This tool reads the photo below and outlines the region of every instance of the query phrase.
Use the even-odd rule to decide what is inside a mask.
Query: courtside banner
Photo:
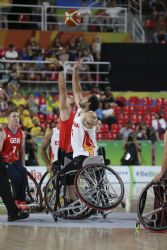
[[[135,166],[133,171],[133,182],[139,182],[137,183],[145,182],[147,183],[151,181],[160,171],[161,167],[159,166]]]
[[[160,172],[161,167],[159,166],[109,166],[120,176],[124,183],[136,183],[134,182],[143,183],[147,183],[151,181],[154,177],[156,175]],[[46,167],[40,166],[34,166],[32,167],[26,167],[27,169],[33,176],[37,181],[39,183],[40,180],[43,175],[46,171]],[[109,175],[109,177],[112,181],[112,175]],[[47,181],[47,179],[44,180]]]
[[[120,166],[110,166],[121,178],[123,182],[131,182],[131,179],[130,170],[128,166],[122,166],[124,167]]]

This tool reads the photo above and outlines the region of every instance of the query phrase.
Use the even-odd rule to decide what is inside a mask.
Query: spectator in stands
[[[62,47],[63,48],[60,48],[59,56],[59,60],[63,63],[69,61],[69,54],[67,53],[66,48]]]
[[[138,140],[148,140],[147,128],[145,124],[143,124],[137,123],[136,125],[135,123],[136,138]]]
[[[33,94],[31,94],[28,98],[28,109],[34,113],[34,114],[38,113],[39,110],[37,109],[39,109],[38,106],[36,99],[35,99]]]
[[[97,116],[98,120],[102,121],[103,117],[103,103],[101,102],[99,102],[98,109],[95,111]]]
[[[15,85],[11,82],[9,82],[7,86],[7,93],[9,97],[9,98],[13,98],[13,95],[16,91],[17,93],[17,86]]]
[[[114,123],[116,123],[116,119],[117,120],[113,109],[111,107],[110,103],[106,102],[104,105],[104,110],[102,112],[102,116],[103,114],[102,118],[102,122],[108,124],[110,126]]]
[[[8,15],[10,14],[11,8],[13,1],[11,0],[7,0],[5,1],[1,1],[2,4],[7,4],[7,6],[1,6],[1,8],[0,8],[2,13],[1,15],[2,17],[2,21],[1,19],[2,23],[2,28],[8,29]]]
[[[166,44],[167,42],[167,33],[164,31],[160,31],[157,33],[156,31],[153,35],[152,43],[153,41],[153,43],[157,43]]]
[[[31,134],[27,133],[26,135],[25,142],[25,166],[38,166],[39,164],[38,160],[37,155],[38,146],[32,138]]]
[[[81,30],[84,31],[88,31],[89,26],[89,22],[91,15],[91,10],[88,6],[87,8],[87,2],[83,1],[82,8],[79,9],[79,13],[81,14],[81,19],[82,17],[81,21],[82,27],[81,25]]]
[[[69,41],[67,45],[66,44],[67,53],[69,53],[69,61],[76,61],[78,58],[79,57],[77,49],[77,41],[75,37],[72,37]]]
[[[25,109],[22,113],[21,118],[22,123],[25,128],[31,129],[33,126],[32,117],[31,119],[29,110]]]
[[[18,53],[13,44],[9,44],[7,51],[5,53],[5,58],[9,60],[14,60],[18,59],[19,56]]]
[[[27,105],[27,101],[26,100],[22,95],[20,91],[16,91],[13,95],[13,97],[12,102],[18,107],[21,105],[26,106]]]
[[[100,61],[101,53],[101,39],[99,35],[97,35],[93,38],[93,42],[91,46],[92,50],[92,53],[94,57],[95,61]]]
[[[141,163],[141,145],[136,141],[135,134],[132,133],[128,135],[126,142],[124,146],[124,150],[125,150],[123,157],[121,159],[121,165],[140,165]]]
[[[37,117],[34,117],[32,121],[33,125],[30,131],[31,135],[35,138],[43,137],[44,135],[44,130],[41,126],[39,121]]]
[[[125,126],[122,127],[119,132],[119,139],[122,139],[126,141],[129,135],[133,132],[132,129],[132,125],[131,121],[128,121]]]
[[[152,119],[152,128],[154,129],[157,141],[158,140],[160,140],[161,135],[165,133],[166,127],[166,122],[165,120],[160,113],[156,113],[155,116],[156,117]]]
[[[7,115],[8,117],[8,110],[9,112],[8,107],[8,96],[5,91],[1,88],[0,89],[0,124],[3,124],[3,126],[7,124],[8,122]]]

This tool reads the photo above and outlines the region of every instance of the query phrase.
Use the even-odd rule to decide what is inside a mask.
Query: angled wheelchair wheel
[[[144,228],[152,230],[159,231],[167,230],[167,185],[166,180],[161,179],[160,183],[149,183],[143,190],[140,195],[138,199],[137,206],[137,212],[140,223],[142,224]]]
[[[47,208],[50,212],[53,212],[54,211],[55,203],[57,203],[59,200],[59,183],[57,175],[53,175],[48,181],[45,187],[44,192],[44,198],[45,204]]]
[[[75,186],[75,190],[79,197],[87,206],[97,210],[100,211],[110,210],[119,205],[121,202],[123,198],[124,194],[124,186],[122,180],[119,176],[114,170],[107,166],[99,164],[100,165],[91,164],[93,165],[88,165],[79,170],[76,175],[74,184]]]
[[[34,212],[35,211],[41,211],[42,209],[42,201],[43,203],[42,193],[39,185],[34,177],[27,171],[27,176],[28,182],[26,186],[26,199],[27,203],[30,208],[30,211]]]

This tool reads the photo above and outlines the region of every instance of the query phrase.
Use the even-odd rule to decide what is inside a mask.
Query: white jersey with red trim
[[[88,129],[84,127],[82,120],[81,109],[78,109],[76,114],[74,120],[72,128],[71,137],[71,143],[73,150],[73,158],[74,158],[81,155],[90,156],[97,156],[97,150],[98,148],[96,138],[96,127],[91,128],[93,129]]]
[[[52,129],[53,133],[52,134],[50,146],[51,146],[52,154],[52,162],[56,161],[58,158],[59,141],[60,139],[60,132],[59,128],[56,127]]]

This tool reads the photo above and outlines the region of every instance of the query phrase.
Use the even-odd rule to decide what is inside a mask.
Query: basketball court
[[[69,250],[75,248],[79,250],[86,249],[94,250],[125,249],[149,250],[158,249],[156,250],[166,249],[166,233],[157,233],[146,230],[141,227],[141,231],[136,231],[135,226],[137,217],[136,212],[137,193],[139,191],[139,187],[133,190],[137,190],[137,192],[129,194],[126,193],[125,198],[127,206],[125,209],[119,207],[115,209],[104,219],[101,214],[94,215],[84,220],[67,220],[59,219],[58,222],[54,222],[53,217],[49,214],[42,213],[30,214],[30,217],[26,220],[8,223],[6,215],[1,215],[0,220],[0,249],[15,249],[20,250],[25,249],[29,250],[34,249],[38,250],[49,249]],[[139,184],[141,189],[143,185]]]

